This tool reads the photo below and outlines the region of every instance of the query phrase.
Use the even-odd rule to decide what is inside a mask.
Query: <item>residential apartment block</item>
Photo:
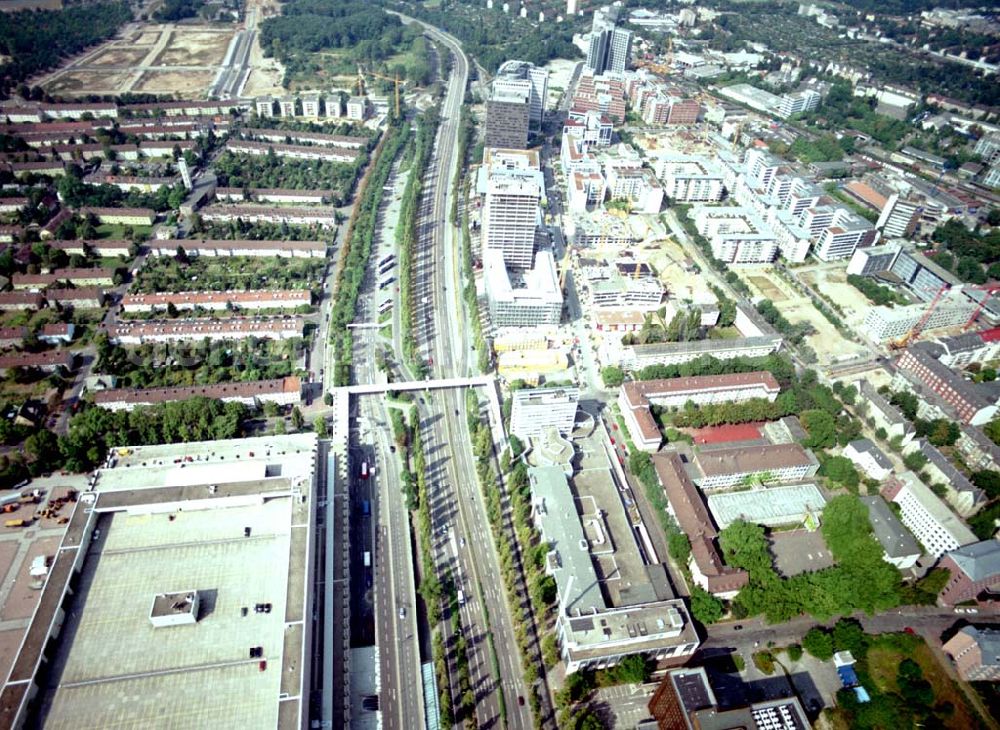
[[[660,154],[654,160],[654,170],[664,185],[664,193],[670,201],[686,203],[695,202],[718,202],[722,197],[724,192],[723,175],[714,163],[703,157],[677,154]]]
[[[717,207],[703,206],[695,209],[693,218],[698,232],[710,241],[713,257],[728,264],[759,264],[770,263],[775,259],[778,249],[773,231],[756,212],[744,207]]]
[[[989,600],[995,600],[995,595],[1000,589],[1000,540],[990,539],[953,548],[941,561],[940,566],[950,571],[951,577],[939,595],[939,602],[945,605],[954,605],[972,600],[979,601],[982,594]]]
[[[191,386],[139,389],[118,389],[99,391],[93,394],[94,404],[102,408],[114,411],[123,410],[130,411],[134,408],[201,397],[228,402],[239,402],[254,408],[267,401],[283,405],[294,405],[301,401],[301,383],[298,377],[293,376],[282,379],[201,386]]]
[[[919,343],[905,350],[897,361],[897,366],[910,374],[939,397],[954,410],[961,422],[973,425],[982,425],[992,420],[996,414],[998,409],[996,396],[981,385],[967,380],[959,374],[933,357],[928,348]]]
[[[146,312],[166,310],[171,304],[179,310],[189,310],[199,308],[207,310],[248,309],[289,309],[311,305],[311,292],[307,290],[261,290],[255,291],[199,292],[187,292],[152,294],[126,294],[122,299],[122,309],[126,312]]]
[[[949,641],[945,642],[942,648],[952,659],[960,678],[965,682],[982,681],[1000,681],[1000,630],[989,628],[978,628],[974,626],[964,626]]]
[[[193,319],[158,320],[120,320],[109,328],[108,337],[112,343],[122,345],[140,345],[151,342],[201,341],[206,339],[214,341],[245,339],[251,338],[284,340],[302,336],[304,323],[301,317],[267,318],[231,317],[219,320],[199,318]]]

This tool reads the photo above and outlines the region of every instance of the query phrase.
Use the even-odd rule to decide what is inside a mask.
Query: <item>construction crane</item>
[[[888,344],[889,350],[897,350],[905,348],[908,344],[916,339],[920,334],[946,291],[950,289],[950,285],[946,284],[939,288],[918,322],[910,331],[898,339],[892,341]]]
[[[977,304],[971,316],[963,327],[963,331],[967,331],[975,322],[988,300],[995,292],[1000,291],[1000,284],[989,284],[985,285],[968,285],[964,288],[980,290],[984,292],[984,296]]]
[[[393,82],[394,87],[395,117],[401,118],[400,89],[401,81],[397,73],[391,77],[372,71],[364,71],[361,66],[358,66],[358,92],[361,96],[365,95],[365,85],[364,74],[372,77],[388,81]]]

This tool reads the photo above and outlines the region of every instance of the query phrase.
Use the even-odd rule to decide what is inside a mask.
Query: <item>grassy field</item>
[[[96,226],[97,238],[101,239],[118,240],[129,238],[125,235],[126,229],[130,229],[138,237],[148,237],[152,232],[152,226],[129,226],[118,224],[103,224]]]
[[[871,637],[869,647],[856,666],[861,683],[870,693],[872,702],[861,705],[852,702],[843,704],[828,714],[834,728],[898,728],[915,726],[949,728],[956,730],[985,727],[983,720],[972,707],[961,687],[953,680],[930,647],[918,637],[901,634],[888,634]],[[900,685],[900,666],[908,659],[916,663],[933,691],[933,697],[928,705],[921,705],[905,698],[906,692]]]

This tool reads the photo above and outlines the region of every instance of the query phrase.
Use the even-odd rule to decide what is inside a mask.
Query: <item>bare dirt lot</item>
[[[161,66],[215,66],[221,64],[224,59],[226,51],[232,38],[232,33],[226,32],[179,32],[175,31],[171,35],[165,50],[157,57],[152,65]]]
[[[101,67],[110,66],[114,67],[127,66],[134,66],[144,59],[152,45],[145,47],[132,47],[112,46],[104,50],[92,59],[89,63],[90,66]]]
[[[89,94],[120,94],[130,92],[156,93],[190,99],[203,97],[215,76],[238,27],[234,25],[185,25],[182,30],[170,23],[127,27],[121,36],[70,61],[63,67],[36,81],[54,95],[77,96]]]
[[[118,71],[113,72],[87,71],[73,71],[63,74],[57,79],[46,85],[46,90],[53,94],[77,95],[94,94],[117,94],[130,75],[126,72]]]
[[[180,70],[178,71],[151,71],[144,73],[138,84],[133,87],[133,91],[146,93],[167,94],[172,94],[180,98],[191,98],[200,96],[212,81],[215,75],[212,71],[196,71]]]
[[[755,268],[751,271],[735,269],[749,285],[753,293],[770,299],[785,318],[794,324],[805,322],[813,327],[815,333],[805,338],[805,343],[814,350],[821,365],[827,365],[867,353],[867,349],[857,342],[846,338],[816,308],[810,299],[800,294],[774,272]]]

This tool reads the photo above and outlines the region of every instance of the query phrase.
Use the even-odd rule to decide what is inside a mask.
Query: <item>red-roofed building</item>
[[[780,391],[780,386],[772,374],[766,371],[757,372],[626,382],[620,388],[618,402],[630,436],[638,448],[652,452],[658,449],[662,439],[659,428],[650,410],[650,406],[655,405],[663,407],[682,407],[689,401],[699,404],[730,402],[741,402],[754,398],[761,398],[773,402]]]

